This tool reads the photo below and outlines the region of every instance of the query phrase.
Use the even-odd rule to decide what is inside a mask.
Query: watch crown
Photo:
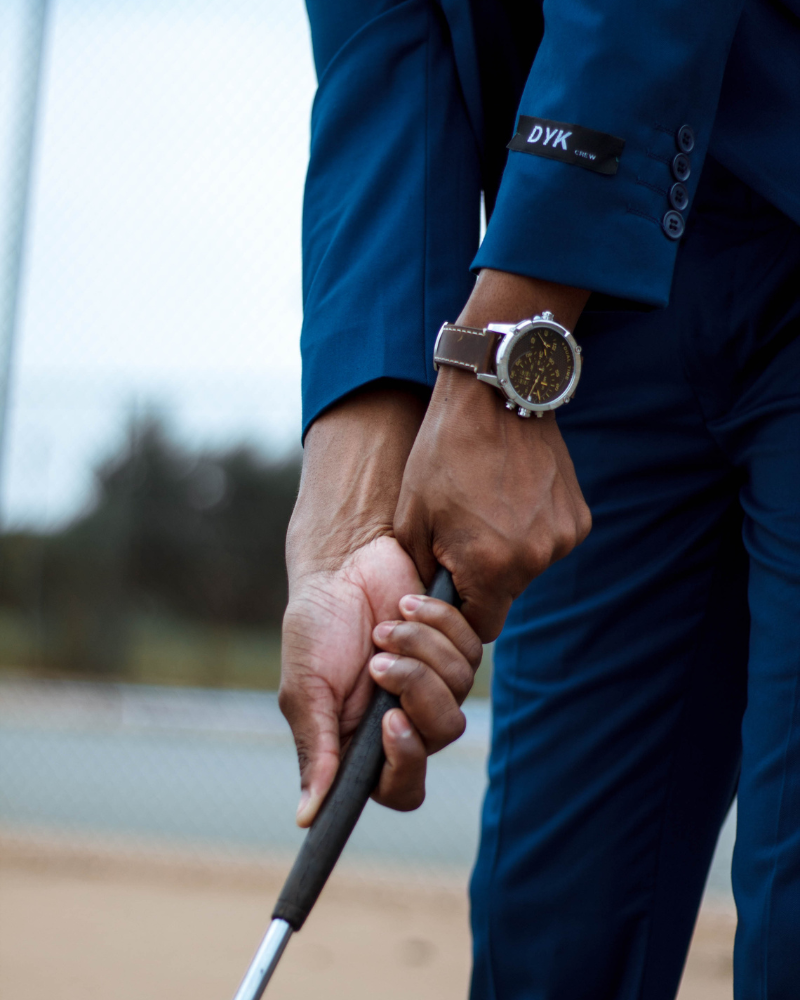
[[[514,410],[515,408],[515,404],[511,401],[510,400],[505,403],[506,408],[510,410]]]
[[[553,321],[555,317],[553,313],[549,311],[544,311],[541,316],[542,319],[546,321]]]
[[[519,406],[518,411],[518,416],[524,418],[530,418],[532,414],[531,415],[531,411]],[[513,409],[513,404],[512,407]]]

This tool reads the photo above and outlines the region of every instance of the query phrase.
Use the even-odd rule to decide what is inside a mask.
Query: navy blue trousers
[[[719,828],[738,789],[738,828],[732,876],[739,918],[734,965],[737,1000],[796,1000],[800,995],[800,229],[714,162],[708,162],[691,212],[668,309],[648,312],[596,297],[575,331],[585,356],[582,383],[572,406],[559,411],[559,420],[595,523],[588,541],[534,582],[514,605],[495,654],[493,744],[480,850],[471,888],[474,943],[473,1000],[664,1000],[675,996]]]

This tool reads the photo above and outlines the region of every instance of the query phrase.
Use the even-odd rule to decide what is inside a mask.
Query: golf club
[[[334,782],[310,828],[273,911],[271,924],[233,1000],[259,1000],[263,993],[293,932],[299,931],[322,890],[378,781],[385,758],[382,743],[382,718],[386,712],[400,704],[398,697],[377,687],[369,706],[347,750]],[[449,571],[439,566],[426,596],[442,600],[456,607],[461,604]]]

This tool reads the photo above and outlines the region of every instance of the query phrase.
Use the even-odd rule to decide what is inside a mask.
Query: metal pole
[[[273,919],[267,932],[233,1000],[260,1000],[268,982],[292,934],[292,928],[288,922],[281,919]]]
[[[0,489],[2,485],[7,429],[12,360],[17,331],[28,226],[36,132],[42,86],[42,69],[49,0],[28,0],[29,9],[23,43],[23,53],[18,108],[18,125],[12,141],[8,222],[4,257],[6,261],[5,273],[0,275]]]

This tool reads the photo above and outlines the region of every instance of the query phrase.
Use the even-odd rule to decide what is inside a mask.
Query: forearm
[[[413,393],[400,390],[368,389],[348,397],[315,421],[306,437],[300,490],[287,535],[287,564],[291,580],[309,571],[337,569],[349,554],[381,535],[390,534],[406,462],[425,412],[425,402]]]

